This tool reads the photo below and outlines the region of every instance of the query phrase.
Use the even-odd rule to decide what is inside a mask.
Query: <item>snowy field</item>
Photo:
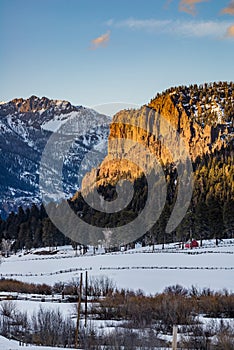
[[[179,284],[189,288],[193,285],[199,289],[208,288],[215,290],[221,290],[226,289],[230,292],[234,292],[234,240],[223,240],[216,248],[214,241],[204,241],[203,247],[183,250],[176,244],[167,245],[163,251],[161,246],[155,246],[154,250],[150,247],[140,247],[124,252],[104,254],[102,248],[94,256],[91,248],[86,255],[75,256],[75,252],[70,246],[60,247],[56,255],[38,255],[39,250],[33,250],[28,254],[20,253],[7,258],[2,258],[0,268],[0,278],[10,278],[28,282],[53,284],[61,281],[65,283],[79,277],[80,273],[88,270],[89,276],[107,276],[113,280],[118,288],[141,289],[147,294],[154,294],[162,291],[167,286]],[[51,296],[45,297],[45,301],[41,303],[41,295],[34,300],[33,296],[21,294],[18,299],[13,302],[17,310],[27,313],[29,317],[38,312],[40,307],[47,310],[60,310],[63,315],[76,321],[75,314],[76,304],[51,301]],[[98,332],[109,332],[115,330],[116,326],[121,326],[122,321],[108,321],[91,319],[87,323]],[[18,342],[0,336],[0,349],[9,350],[18,350],[22,348]],[[55,350],[59,348],[30,346],[30,350]],[[160,335],[171,341],[172,335]],[[207,319],[201,319],[202,323],[207,324]],[[0,295],[7,294],[1,291]]]
[[[21,347],[18,342],[13,340],[9,340],[1,336],[0,337],[0,349],[3,350],[18,350],[22,349],[22,345]],[[33,350],[39,350],[37,349],[44,350],[64,350],[60,347],[61,348],[53,347],[47,347],[39,346],[41,347],[35,346],[29,345],[31,346],[27,347],[28,349]],[[66,350],[69,350],[67,347]]]
[[[127,288],[136,290],[141,289],[148,294],[154,294],[162,291],[165,287],[176,284],[179,284],[189,288],[193,285],[200,289],[206,287],[216,290],[226,289],[234,292],[234,240],[223,240],[217,248],[212,240],[204,242],[203,247],[191,249],[182,249],[175,245],[168,245],[165,250],[161,250],[161,246],[155,246],[154,252],[151,247],[138,248],[124,252],[102,254],[101,250],[95,255],[91,254],[92,250],[83,256],[76,256],[72,248],[68,246],[59,248],[59,252],[55,255],[35,255],[33,250],[30,254],[25,255],[22,253],[6,258],[1,258],[0,277],[5,278],[12,278],[27,282],[40,283],[46,283],[52,285],[56,282],[68,282],[78,277],[81,271],[88,270],[89,276],[95,276],[106,275],[114,281],[117,287],[122,288]]]

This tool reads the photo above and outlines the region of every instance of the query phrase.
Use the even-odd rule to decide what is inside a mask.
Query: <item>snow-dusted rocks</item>
[[[1,169],[0,176],[0,214],[4,216],[21,205],[25,206],[31,204],[32,202],[39,203],[41,199],[39,191],[39,169],[42,152],[52,132],[56,132],[63,125],[66,131],[65,123],[73,123],[74,127],[74,142],[68,153],[64,158],[64,172],[63,187],[65,195],[68,197],[72,196],[80,186],[81,177],[77,175],[80,164],[85,154],[92,148],[99,156],[105,147],[109,132],[109,126],[110,118],[95,111],[81,106],[73,106],[70,102],[57,100],[51,100],[45,97],[40,98],[32,96],[28,99],[15,99],[9,102],[2,102],[0,105],[0,165]],[[93,164],[88,164],[91,169]]]

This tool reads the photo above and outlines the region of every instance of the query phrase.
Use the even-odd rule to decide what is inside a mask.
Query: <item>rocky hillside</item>
[[[215,83],[208,85],[172,88],[157,96],[148,104],[137,110],[123,110],[115,115],[110,127],[108,155],[98,168],[87,174],[82,183],[82,194],[89,199],[95,198],[93,188],[97,187],[99,192],[106,201],[111,202],[116,199],[116,184],[119,180],[128,179],[134,184],[134,194],[131,201],[126,201],[129,205],[122,206],[123,210],[104,215],[99,211],[84,203],[79,192],[73,197],[72,205],[77,212],[81,212],[85,221],[99,227],[117,228],[123,227],[124,235],[120,237],[130,242],[134,240],[131,230],[124,228],[129,222],[133,222],[144,209],[147,202],[147,196],[160,199],[161,193],[166,193],[166,202],[158,220],[149,216],[150,209],[145,214],[147,224],[151,220],[153,224],[152,228],[147,231],[140,228],[142,236],[140,240],[150,242],[170,242],[176,240],[187,241],[191,235],[201,240],[205,238],[223,238],[232,237],[234,233],[234,222],[233,218],[234,200],[234,100],[233,83]],[[161,173],[156,171],[155,185],[150,191],[143,175],[154,175],[152,170],[153,159],[157,159],[161,166]],[[189,183],[191,164],[193,173],[193,183],[191,197],[185,204],[187,190],[180,190],[183,186]],[[164,185],[166,179],[167,191],[160,191]],[[149,150],[149,153],[139,150],[139,146]],[[179,153],[175,151],[182,144],[181,139],[183,143]],[[152,206],[154,211],[157,206]],[[182,212],[186,206],[186,212]],[[148,153],[153,154],[151,158]],[[104,204],[100,201],[104,209]]]
[[[102,149],[106,148],[105,143],[108,137],[109,131],[109,118],[94,111],[80,106],[73,106],[68,101],[52,100],[45,97],[41,98],[32,96],[28,99],[15,99],[9,102],[0,104],[0,165],[1,169],[0,176],[0,214],[3,216],[13,210],[17,209],[20,205],[24,206],[31,205],[32,202],[39,203],[41,199],[39,191],[39,169],[42,152],[52,132],[57,130],[62,125],[66,128],[66,122],[75,122],[74,133],[74,143],[64,159],[63,180],[63,186],[65,194],[69,197],[79,188],[81,178],[77,175],[81,161],[85,154],[93,147],[97,157],[102,153]],[[87,170],[92,168],[95,164],[90,164]],[[53,175],[53,169],[51,169],[51,178]]]
[[[193,162],[207,154],[211,154],[222,149],[233,142],[234,134],[234,83],[219,82],[221,83],[205,84],[200,86],[194,85],[188,87],[182,86],[169,89],[153,98],[149,104],[144,106],[138,110],[125,110],[121,111],[115,115],[110,126],[109,146],[108,155],[97,171],[98,177],[98,183],[102,185],[110,181],[115,182],[122,176],[130,178],[135,178],[140,175],[140,171],[132,162],[126,161],[122,161],[112,162],[112,156],[114,155],[122,157],[122,143],[121,139],[129,139],[149,149],[164,165],[177,161],[172,157],[171,150],[178,148],[178,138],[174,137],[174,134],[169,132],[167,136],[167,145],[165,141],[165,134],[164,125],[160,120],[160,116],[178,132],[190,157]],[[87,188],[94,177],[93,172],[87,175],[84,181],[84,188]],[[139,160],[139,155],[133,146],[130,152],[133,159]],[[166,146],[170,143],[170,150]],[[147,158],[142,161],[147,163]]]
[[[110,126],[108,154],[99,167],[87,172],[82,184],[87,193],[87,202],[83,192],[77,192],[68,203],[73,210],[64,213],[64,201],[59,205],[50,203],[50,213],[56,213],[57,218],[65,217],[65,226],[74,241],[83,244],[97,244],[101,240],[115,247],[119,244],[126,244],[138,240],[145,244],[162,243],[178,241],[186,242],[191,236],[199,240],[215,238],[218,244],[218,239],[231,238],[234,234],[234,169],[233,165],[234,155],[234,105],[233,84],[220,83],[211,85],[172,88],[157,96],[148,104],[137,110],[124,110],[116,114]],[[79,113],[78,125],[83,129],[86,123],[90,131],[77,140],[77,158],[71,152],[65,165],[68,176],[73,175],[79,163],[79,155],[87,151],[88,145],[84,140],[90,140],[100,149],[100,140],[109,134],[107,128],[96,132],[92,128],[95,118],[94,112],[80,107],[76,110],[63,114],[61,106],[58,113],[51,119],[39,111],[32,116],[41,121],[39,127],[25,128],[26,123],[37,123],[31,118],[32,112],[22,116],[17,126],[12,114],[0,117],[5,131],[0,135],[4,138],[6,152],[5,161],[1,157],[1,166],[5,171],[5,190],[7,191],[7,181],[14,184],[14,189],[24,185],[23,198],[31,199],[34,192],[38,196],[37,177],[33,178],[32,174],[37,174],[39,154],[48,137],[49,130],[67,117]],[[15,249],[66,244],[66,239],[51,222],[44,209],[33,207],[26,214],[21,208],[17,215],[11,214],[5,222],[0,223],[0,238],[15,240]],[[187,167],[177,165],[183,152],[174,157],[173,151],[178,147],[179,138],[183,139],[184,147],[192,160],[194,175],[193,192],[189,200],[179,188],[182,181],[186,184],[186,176],[181,180],[181,173],[186,174]],[[142,172],[140,165],[150,171],[152,159],[157,158],[162,165],[161,176],[157,172],[149,188],[148,177],[141,176]],[[127,188],[122,185],[122,197],[115,185],[118,180],[127,178],[133,182],[133,193],[129,200]],[[96,231],[94,235],[86,228],[79,231],[74,223],[74,212],[86,223],[90,224]],[[159,219],[157,219],[157,201],[161,200],[160,190],[166,196]],[[105,210],[107,204],[119,202],[121,210]],[[68,193],[73,191],[71,178],[67,176],[66,188]],[[151,159],[147,153],[139,152],[139,144],[153,154]],[[98,192],[104,198],[96,197],[96,191],[92,190],[95,184],[98,188]],[[113,230],[113,241],[109,241],[108,234]],[[8,192],[8,198],[17,198],[14,193]],[[173,215],[174,209],[179,207],[178,216]],[[166,228],[172,217],[173,227]],[[131,156],[132,161],[126,160],[126,154]],[[6,137],[8,129],[10,143]],[[105,117],[95,115],[105,121]],[[12,166],[8,172],[6,166]],[[117,161],[112,159],[119,156]],[[144,219],[136,221],[139,217]],[[21,174],[18,169],[23,169]],[[54,102],[57,108],[58,102]],[[12,191],[10,185],[8,191]]]

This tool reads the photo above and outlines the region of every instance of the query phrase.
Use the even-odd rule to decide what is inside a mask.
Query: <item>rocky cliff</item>
[[[103,185],[109,183],[114,183],[121,178],[136,179],[142,172],[142,168],[136,165],[142,164],[144,168],[150,169],[151,166],[148,154],[139,151],[139,145],[142,145],[144,149],[148,149],[151,154],[155,155],[160,162],[164,164],[171,163],[176,163],[181,155],[175,155],[174,150],[178,148],[182,139],[183,146],[193,163],[197,158],[221,149],[231,142],[233,142],[234,130],[234,98],[233,83],[222,83],[206,84],[199,87],[196,85],[188,87],[184,87],[172,88],[157,96],[148,104],[137,110],[125,110],[121,111],[115,115],[110,126],[109,144],[108,155],[98,169],[93,170],[91,173],[87,174],[83,182],[83,189],[89,189],[93,186],[98,185]],[[125,159],[126,154],[131,160]]]

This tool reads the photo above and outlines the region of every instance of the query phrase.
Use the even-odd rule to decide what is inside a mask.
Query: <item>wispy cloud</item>
[[[130,18],[122,21],[116,22],[115,23],[112,19],[112,25],[114,25],[116,27],[125,27],[131,29],[140,29],[152,31],[159,30],[163,31],[166,27],[172,23],[172,21],[170,20],[165,20],[147,19],[143,19],[145,20]]]
[[[127,19],[119,22],[111,21],[110,26],[128,28],[134,30],[144,30],[149,32],[153,32],[157,34],[165,34],[175,36],[191,37],[195,37],[200,38],[205,37],[224,38],[228,27],[233,23],[226,21],[212,21],[192,20],[188,21],[180,20],[168,20],[146,19],[143,20],[139,19]]]
[[[234,15],[234,0],[232,0],[228,6],[221,11],[224,15],[225,14]]]
[[[196,14],[196,4],[209,1],[210,0],[180,0],[179,6],[179,10],[183,12],[185,12],[189,14],[194,15]]]
[[[107,46],[110,39],[110,31],[108,31],[108,32],[96,38],[91,41],[91,49],[94,50],[100,47],[105,47]]]
[[[226,34],[227,37],[230,38],[234,38],[234,25],[230,25],[232,26],[228,27]]]

